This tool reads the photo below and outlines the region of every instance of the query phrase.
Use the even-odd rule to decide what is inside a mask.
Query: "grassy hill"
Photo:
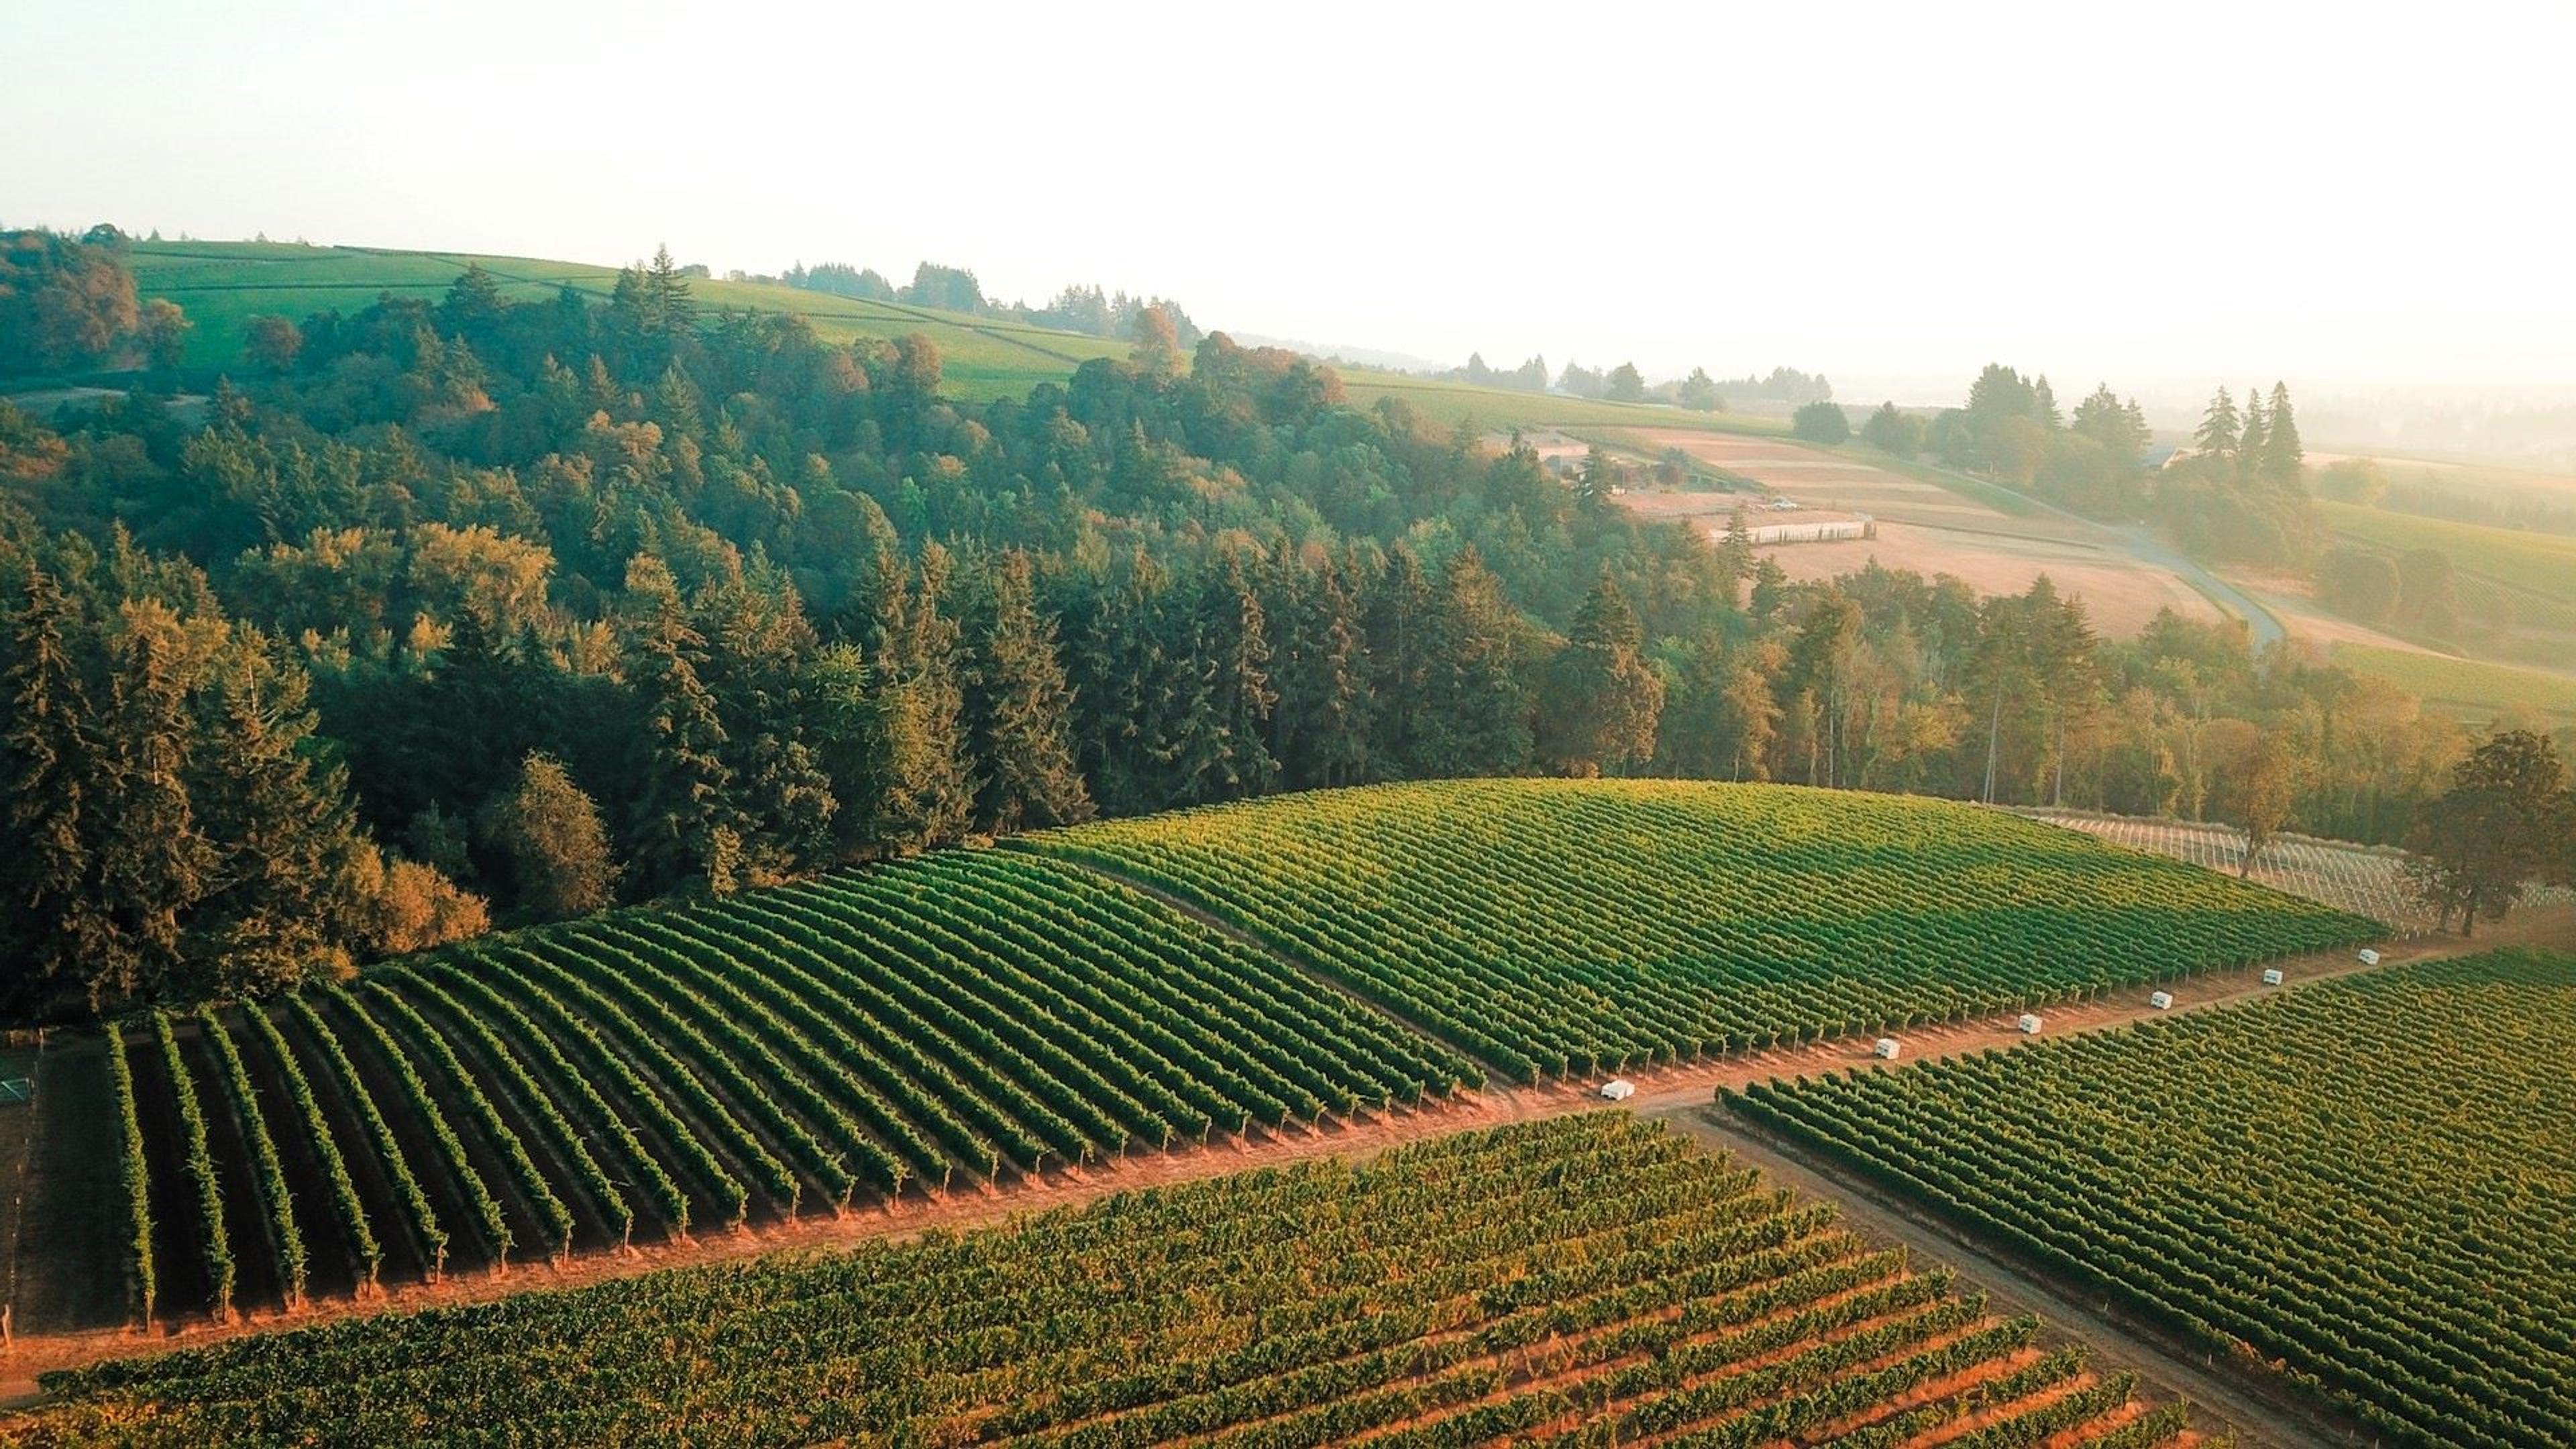
[[[141,296],[177,302],[196,325],[187,360],[191,366],[220,367],[239,357],[249,318],[266,313],[299,318],[323,310],[358,311],[383,294],[437,300],[469,264],[480,264],[513,300],[543,299],[566,287],[601,300],[613,291],[617,267],[524,258],[265,243],[136,242],[129,255]],[[702,306],[800,314],[828,341],[925,333],[938,344],[949,389],[960,397],[977,400],[1020,394],[1039,381],[1060,380],[1087,358],[1126,355],[1126,342],[1038,328],[1016,322],[843,297],[771,284],[698,281],[692,291]]]
[[[618,267],[518,257],[276,243],[134,242],[128,254],[140,295],[180,304],[195,325],[186,361],[190,367],[221,368],[240,358],[249,319],[266,314],[298,319],[325,310],[357,311],[385,294],[435,301],[470,264],[480,265],[512,300],[543,300],[565,287],[600,300],[612,292]],[[1127,341],[1051,330],[1011,321],[758,283],[697,281],[692,292],[702,306],[803,315],[828,342],[924,333],[939,346],[947,391],[968,401],[1018,396],[1039,382],[1063,380],[1084,360],[1128,355]],[[1469,420],[1486,427],[1641,426],[1757,432],[1785,432],[1782,420],[1514,392],[1342,367],[1352,400],[1364,406],[1381,397],[1399,397],[1442,427]]]

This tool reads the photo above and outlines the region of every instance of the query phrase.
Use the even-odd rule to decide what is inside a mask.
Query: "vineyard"
[[[1610,1070],[1979,1015],[2378,937],[2378,922],[2007,814],[1937,800],[1764,786],[1531,780],[1446,782],[1326,792],[1075,828],[1027,838],[1025,848],[1120,874],[1223,917],[1445,1040],[1523,1079]]]
[[[389,1274],[415,1278],[883,1201],[911,1192],[1008,1181],[1050,1167],[1396,1107],[1482,1078],[1472,1065],[1150,899],[1075,868],[1023,854],[959,853],[673,911],[617,913],[538,932],[493,937],[263,1008],[151,1017],[107,1043],[131,1230],[123,1230],[130,1309],[138,1322],[297,1303],[313,1292],[369,1294]]]
[[[2133,1028],[1914,1066],[1754,1088],[1733,1100],[1743,1113],[1838,1156],[2080,1285],[2318,1396],[2393,1443],[2501,1446],[2576,1442],[2576,1076],[2576,955],[2502,952],[2362,974],[2241,1006]]]
[[[1949,1445],[2164,1445],[2185,1434],[2183,1406],[2140,1403],[2127,1376],[2095,1373],[2080,1348],[2043,1345],[2034,1319],[1998,1320],[1939,1273],[1917,1274],[1838,1227],[1833,1215],[1655,1127],[1615,1112],[1558,1118],[1403,1147],[1361,1167],[1327,1160],[1126,1195],[972,1234],[652,1275],[494,1304],[360,1319],[48,1376],[56,1401],[18,1429],[37,1441],[658,1442],[1136,1445],[1185,1440],[1228,1445],[1566,1443]]]

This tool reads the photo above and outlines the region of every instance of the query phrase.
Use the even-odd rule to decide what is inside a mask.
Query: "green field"
[[[1282,951],[1517,1078],[1582,1074],[1967,1016],[2377,937],[2383,926],[2264,889],[2010,815],[1927,799],[1768,786],[1527,780],[1442,782],[1323,792],[1042,833],[1017,844],[1141,880],[1241,924]]]
[[[514,301],[543,300],[567,286],[586,297],[605,299],[614,287],[617,267],[519,258],[260,243],[136,242],[128,254],[141,296],[177,302],[194,323],[187,364],[218,369],[239,358],[249,318],[266,313],[300,319],[320,311],[356,312],[385,294],[436,301],[469,263],[481,265]],[[923,333],[939,345],[949,392],[972,401],[1023,394],[1039,381],[1060,381],[1086,358],[1126,356],[1125,341],[1046,330],[1019,323],[764,284],[697,281],[692,294],[703,307],[793,313],[808,318],[821,338],[835,342]]]
[[[436,301],[469,263],[482,266],[514,301],[551,299],[563,286],[597,300],[610,296],[618,267],[525,258],[272,243],[132,242],[128,256],[141,296],[177,302],[194,323],[186,365],[218,370],[239,360],[250,318],[268,313],[299,320],[321,311],[356,312],[385,294]],[[974,401],[1020,396],[1040,382],[1064,380],[1085,359],[1128,356],[1127,341],[1044,329],[1013,321],[833,295],[772,284],[696,281],[691,291],[702,307],[791,313],[808,318],[819,336],[832,343],[924,333],[940,349],[947,392]],[[1342,367],[1351,400],[1362,407],[1388,396],[1401,398],[1432,424],[1446,428],[1469,419],[1485,427],[1636,426],[1778,433],[1787,430],[1784,420],[1513,392]]]
[[[2419,517],[2328,500],[2318,500],[2319,513],[2332,531],[2393,552],[2422,547],[2438,548],[2450,556],[2455,567],[2560,603],[2576,603],[2576,538]]]
[[[1697,412],[1662,404],[1633,404],[1490,388],[1358,368],[1338,368],[1352,402],[1365,406],[1385,397],[1401,400],[1423,418],[1447,428],[1468,422],[1483,430],[1613,427],[1669,429],[1786,435],[1786,420],[1742,414]]]
[[[181,1321],[414,1278],[885,1201],[907,1192],[1013,1181],[1050,1167],[1383,1109],[1482,1078],[1474,1066],[1275,962],[1097,875],[1025,854],[963,852],[677,910],[619,912],[545,930],[497,936],[268,1007],[150,1020],[131,1046],[121,1030],[106,1045],[125,1083],[114,1131],[130,1192],[125,1270],[134,1318]]]
[[[2375,972],[2172,1021],[1908,1067],[1756,1088],[1736,1099],[1745,1113],[1853,1163],[1978,1233],[2007,1244],[2084,1289],[2126,1304],[2241,1365],[2274,1363],[2290,1384],[2340,1407],[2389,1442],[2503,1446],[2576,1443],[2576,1075],[2576,955],[2509,952]]]
[[[2576,677],[2507,665],[2345,641],[2333,642],[2328,663],[2385,681],[2422,699],[2427,706],[2481,726],[2500,714],[2532,709],[2559,718],[2576,718]]]
[[[2064,1431],[2104,1444],[2164,1445],[2185,1428],[2180,1404],[2140,1412],[2128,1375],[2095,1375],[2080,1348],[2041,1348],[2037,1319],[1997,1320],[1940,1272],[1920,1274],[1726,1159],[1699,1155],[1664,1129],[1615,1113],[1556,1118],[1399,1149],[1363,1166],[1327,1161],[1127,1195],[981,1232],[828,1255],[783,1255],[469,1307],[353,1320],[47,1377],[58,1400],[17,1428],[40,1442],[257,1442],[774,1443],[1142,1445],[1151,1443],[1460,1445],[1554,1438],[1573,1445],[1839,1442],[1890,1446],[1965,1427],[1959,1446],[2039,1444]]]

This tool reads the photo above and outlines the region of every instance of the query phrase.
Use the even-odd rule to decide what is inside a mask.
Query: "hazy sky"
[[[1072,279],[1176,296],[1205,325],[1445,358],[1636,360],[1651,373],[1796,365],[1839,375],[1960,377],[1991,357],[2050,372],[2066,397],[2104,375],[2125,387],[2188,379],[2576,384],[2568,57],[2576,52],[2576,5],[2171,4],[1627,5],[977,5],[196,3],[0,0],[0,223],[145,229],[625,261],[666,240],[682,259],[756,271],[837,258],[904,275],[923,256],[975,268],[991,294],[1037,300]]]

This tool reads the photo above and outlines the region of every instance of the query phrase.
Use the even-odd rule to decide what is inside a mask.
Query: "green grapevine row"
[[[157,1284],[153,1239],[155,1226],[149,1199],[149,1168],[131,1063],[120,1023],[111,1023],[105,1035],[113,1101],[119,1135],[119,1177],[128,1207],[124,1251],[130,1317],[137,1326],[150,1323],[156,1306]]]
[[[497,1436],[534,1444],[632,1441],[803,1442],[1305,1445],[1365,1438],[1399,1447],[1526,1441],[1756,1445],[1792,1438],[1889,1445],[1975,1419],[1974,1445],[2029,1444],[2099,1423],[2146,1445],[2171,1443],[2186,1427],[2173,1415],[2136,1414],[2127,1380],[2090,1378],[2079,1353],[2037,1353],[2032,1320],[1998,1320],[1941,1274],[1911,1275],[1900,1253],[1870,1251],[1818,1208],[1625,1113],[1537,1121],[1395,1149],[1366,1164],[1320,1161],[1128,1194],[974,1233],[662,1273],[496,1303],[339,1322],[53,1375],[40,1430],[71,1439],[109,1427],[139,1443],[328,1436],[373,1441]]]
[[[249,1009],[242,1014],[281,1080],[316,1161],[321,1164],[334,1211],[346,1236],[362,1287],[374,1287],[381,1271],[382,1252],[342,1153],[329,1129],[328,1120],[308,1080],[274,1021],[263,1010]]]
[[[236,1282],[236,1265],[228,1234],[219,1175],[210,1149],[207,1119],[167,1013],[155,1012],[151,1018],[161,1062],[183,1135],[181,1166],[191,1185],[197,1210],[198,1240],[208,1281],[211,1312],[220,1319],[231,1316]]]
[[[2393,1443],[2497,1445],[2576,1441],[2576,1279],[2566,1247],[2576,1191],[2576,955],[2510,951],[2382,970],[2170,1021],[1904,1068],[1753,1087],[1735,1099],[1743,1112],[1846,1160],[2057,1273],[2232,1356],[2280,1362],[2289,1378]]]
[[[1926,799],[1768,787],[1649,781],[1454,781],[1323,792],[1079,827],[1015,841],[1024,850],[1087,864],[1147,884],[1239,923],[1278,949],[1516,1077],[1588,1073],[1992,1013],[2156,979],[2372,939],[2385,927],[2313,903],[1999,812]]]
[[[252,1159],[255,1189],[263,1212],[266,1232],[283,1295],[289,1306],[303,1302],[306,1293],[307,1253],[295,1217],[285,1171],[241,1054],[214,1009],[206,1008],[197,1013],[201,1035],[215,1059],[218,1079]]]

